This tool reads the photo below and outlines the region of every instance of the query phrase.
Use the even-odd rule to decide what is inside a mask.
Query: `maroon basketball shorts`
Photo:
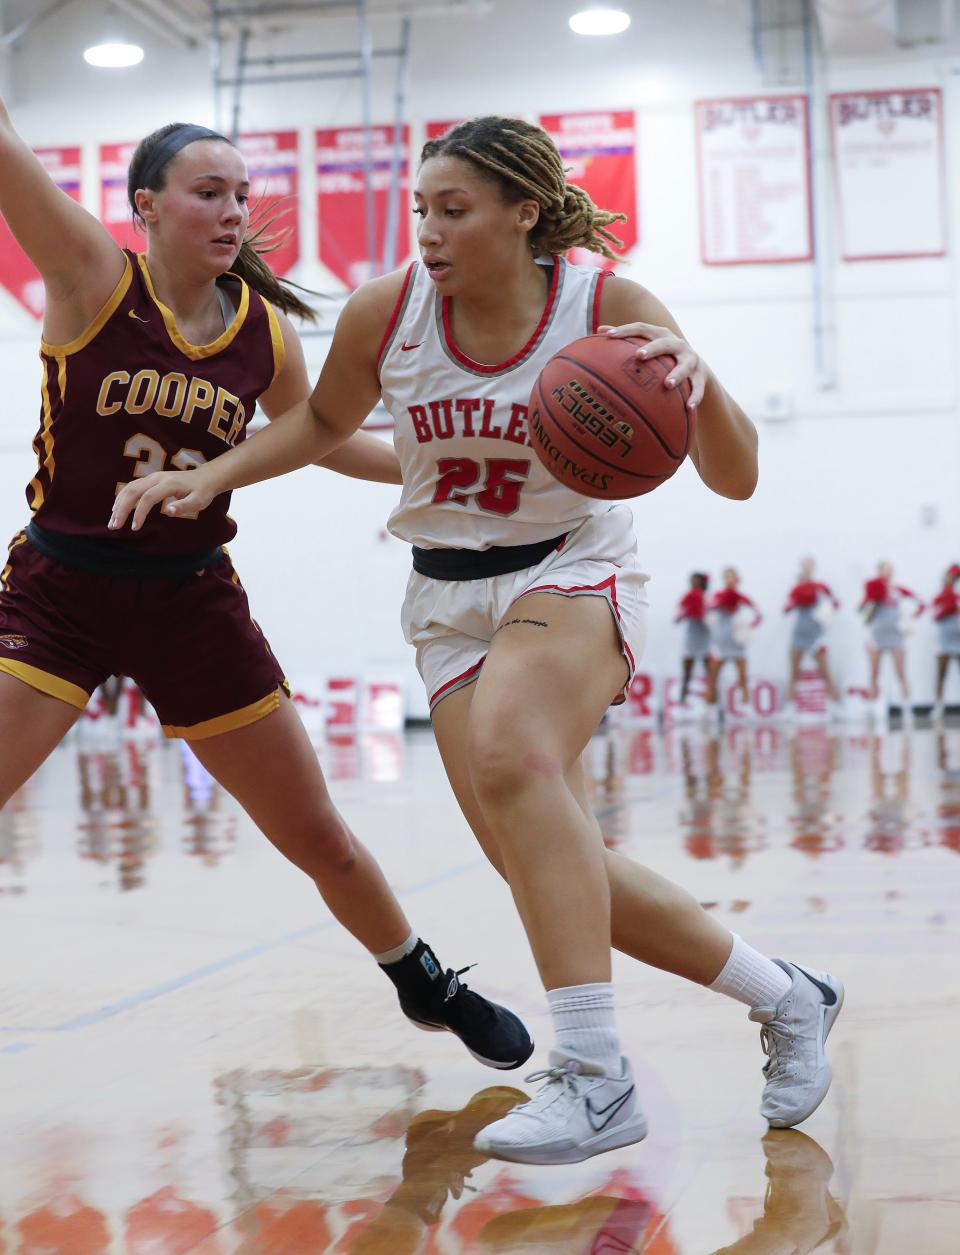
[[[42,555],[21,533],[13,540],[0,583],[0,670],[82,710],[95,689],[111,675],[127,675],[136,682],[154,708],[167,736],[200,739],[247,726],[276,709],[287,682],[261,631],[250,615],[247,598],[227,555],[200,572],[174,578],[125,579],[78,570]]]

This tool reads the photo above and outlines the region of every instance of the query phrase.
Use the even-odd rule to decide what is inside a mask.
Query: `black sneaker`
[[[462,983],[459,978],[468,968],[457,971],[441,969],[431,949],[419,940],[416,949],[399,962],[382,966],[397,988],[401,1009],[410,1021],[425,1031],[448,1031],[459,1037],[473,1057],[487,1066],[502,1070],[518,1069],[529,1059],[534,1049],[534,1044],[522,1021],[511,1011],[482,997]]]

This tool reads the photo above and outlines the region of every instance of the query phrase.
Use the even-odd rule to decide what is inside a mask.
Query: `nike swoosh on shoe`
[[[606,1127],[632,1095],[635,1087],[631,1086],[625,1093],[610,1103],[607,1107],[600,1109],[594,1107],[589,1097],[585,1098],[589,1122],[594,1132],[600,1132]],[[594,1123],[594,1117],[604,1116],[607,1112],[611,1113],[599,1124]]]
[[[821,991],[824,1003],[828,1006],[834,1005],[837,1001],[837,993],[829,986],[817,979],[801,967],[794,965],[809,980]]]

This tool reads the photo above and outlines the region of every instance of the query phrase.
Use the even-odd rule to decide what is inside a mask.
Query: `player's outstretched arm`
[[[367,432],[355,431],[347,440],[317,465],[345,476],[375,482],[402,484],[402,478],[399,459],[392,445]],[[284,365],[271,387],[259,398],[259,405],[269,420],[273,420],[307,398],[310,390],[302,343],[290,321],[281,311],[275,311],[281,328],[285,351]]]
[[[0,211],[16,239],[42,275],[48,299],[45,338],[63,343],[80,334],[106,301],[120,279],[125,263],[123,253],[102,225],[54,183],[28,145],[15,130],[4,103],[0,99]]]
[[[654,295],[641,286],[623,278],[612,277],[604,282],[600,311],[601,330],[618,337],[641,336],[649,341],[642,351],[643,356],[673,355],[678,361],[665,383],[670,388],[688,379],[691,390],[689,405],[697,408],[697,427],[690,455],[703,481],[716,493],[732,499],[748,499],[755,490],[758,474],[756,429],[744,412],[723,388],[709,367],[687,342],[670,312]]]
[[[112,530],[121,528],[130,517],[132,530],[138,531],[154,506],[160,505],[164,513],[189,517],[206,508],[217,495],[325,460],[356,431],[381,396],[377,370],[377,354],[382,337],[402,284],[402,272],[369,282],[352,295],[341,314],[328,355],[312,394],[235,448],[188,472],[161,472],[131,481],[117,495],[109,524]]]

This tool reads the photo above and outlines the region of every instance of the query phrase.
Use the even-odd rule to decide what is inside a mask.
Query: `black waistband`
[[[25,529],[28,541],[45,556],[66,566],[96,574],[126,579],[176,578],[192,574],[213,565],[224,555],[221,547],[199,553],[177,554],[154,554],[140,552],[133,547],[46,530],[31,520]]]
[[[565,538],[565,534],[539,542],[517,546],[496,546],[481,550],[438,548],[434,549],[412,548],[414,570],[431,578],[450,581],[467,581],[488,578],[520,570],[536,565],[558,548]]]

